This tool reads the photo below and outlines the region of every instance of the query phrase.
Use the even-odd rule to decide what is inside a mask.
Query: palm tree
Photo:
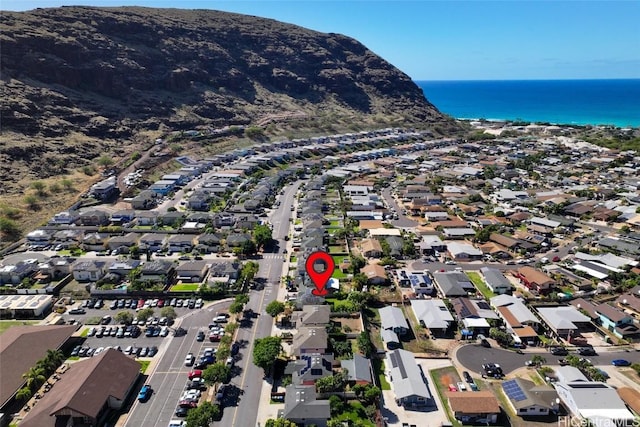
[[[31,390],[35,390],[47,379],[44,375],[43,368],[36,366],[31,368],[25,373],[21,376],[26,380],[26,387]]]
[[[29,399],[32,395],[32,392],[29,387],[26,386],[19,389],[15,396],[18,401],[25,401]]]
[[[61,350],[56,350],[48,349],[45,358],[41,360],[42,364],[44,368],[46,373],[53,373],[58,367],[65,359],[64,355]]]

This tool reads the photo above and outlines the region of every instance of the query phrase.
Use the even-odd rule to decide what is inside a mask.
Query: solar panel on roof
[[[510,380],[503,383],[502,387],[505,393],[511,400],[516,401],[521,401],[527,398],[525,394],[516,381],[517,380]]]

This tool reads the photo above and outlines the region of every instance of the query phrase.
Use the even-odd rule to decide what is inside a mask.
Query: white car
[[[169,332],[169,328],[166,326],[162,326],[159,335],[161,337],[165,337],[167,336]]]
[[[183,394],[180,400],[197,400],[199,399],[201,395],[201,391],[199,390],[194,389],[190,389],[183,393]]]
[[[195,361],[195,356],[192,354],[194,353],[188,353],[184,361],[185,366],[193,366],[193,365]]]
[[[168,426],[169,427],[186,427],[186,421],[182,420],[171,420]]]

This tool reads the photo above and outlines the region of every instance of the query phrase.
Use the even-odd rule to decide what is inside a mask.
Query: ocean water
[[[544,80],[472,81],[415,81],[423,90],[427,99],[441,111],[456,118],[474,119],[519,120],[534,122],[546,122],[558,124],[593,125],[612,125],[620,127],[640,127],[640,79],[621,79],[617,80]]]

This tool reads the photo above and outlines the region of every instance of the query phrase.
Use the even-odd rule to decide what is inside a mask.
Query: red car
[[[189,372],[188,377],[191,381],[194,378],[198,377],[202,377],[202,370],[193,370]]]
[[[137,303],[137,308],[142,308],[144,306],[145,302],[145,300],[143,299],[139,299]]]
[[[221,339],[221,335],[220,335],[216,333],[213,333],[209,335],[209,338],[210,342],[219,342]]]
[[[181,407],[186,408],[196,408],[198,403],[192,400],[181,400],[178,405]]]
[[[449,390],[449,391],[453,392],[457,392],[458,390],[453,384],[449,384],[448,388]]]
[[[163,299],[159,299],[157,305],[158,308],[160,308],[164,306],[165,305],[165,301]]]

